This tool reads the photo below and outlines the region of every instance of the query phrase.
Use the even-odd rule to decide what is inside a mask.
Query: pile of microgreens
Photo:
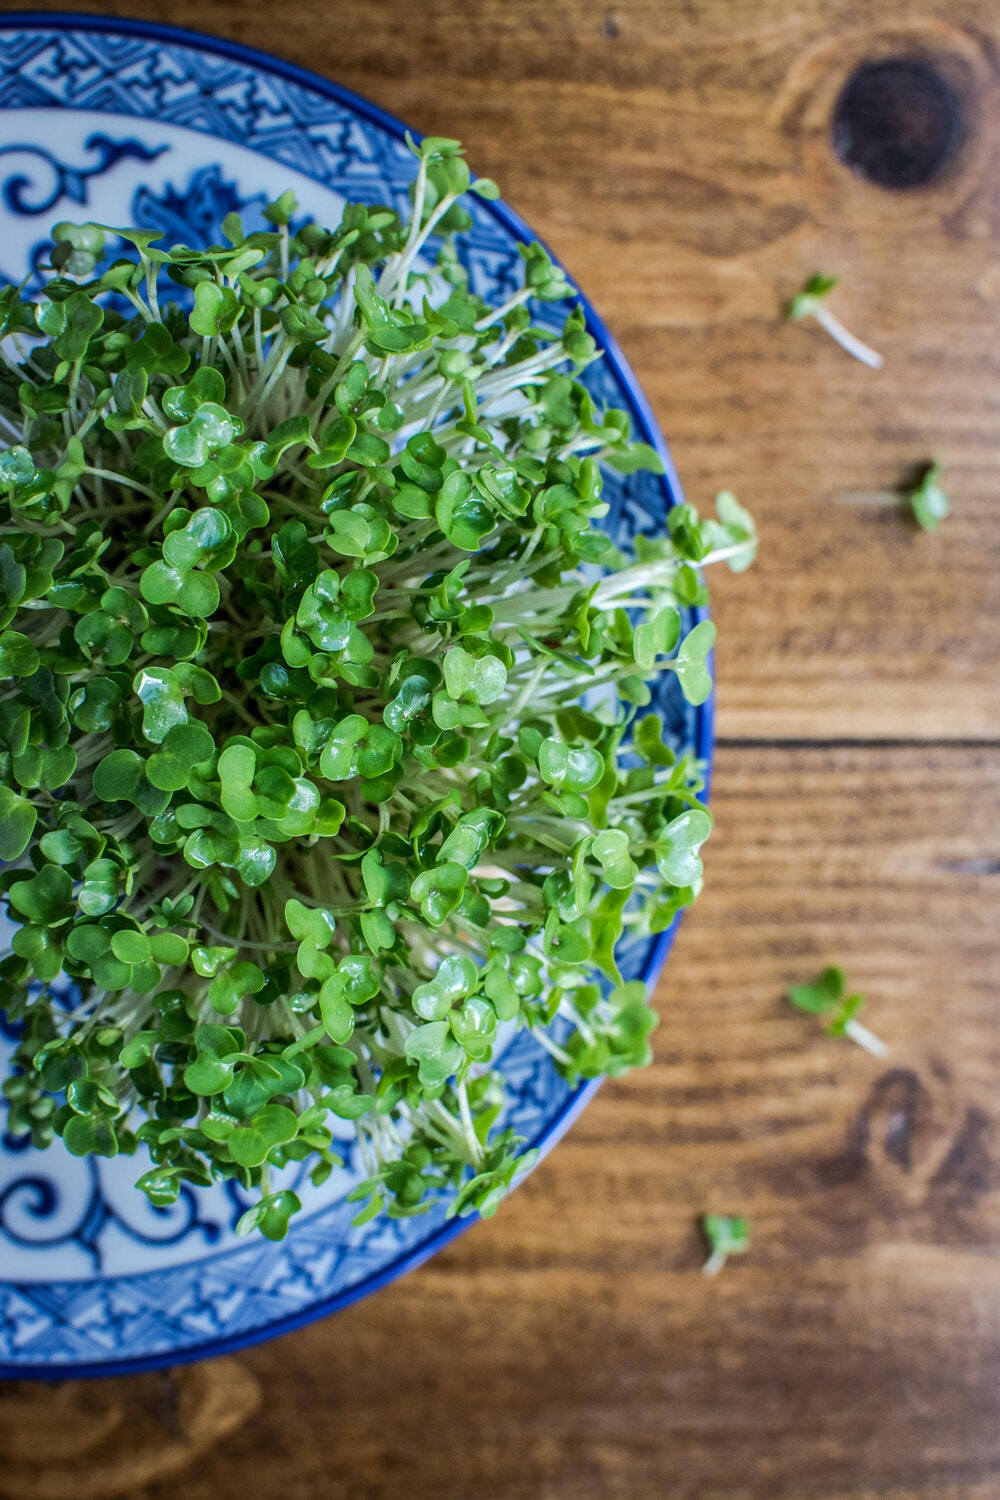
[[[693,704],[709,696],[709,622],[682,636],[680,608],[702,602],[701,564],[747,565],[755,547],[752,521],[728,495],[716,522],[681,504],[624,558],[603,534],[602,463],[624,470],[658,465],[620,411],[599,409],[577,377],[598,351],[574,305],[557,333],[535,324],[530,304],[562,301],[572,291],[539,244],[522,245],[524,284],[499,308],[471,293],[451,238],[470,223],[460,195],[496,196],[491,182],[472,182],[457,142],[430,138],[420,145],[409,220],[386,208],[348,204],[338,227],[294,226],[290,193],[267,208],[268,232],[245,234],[237,215],[224,220],[225,245],[161,250],[151,233],[62,224],[54,229],[50,279],[34,303],[9,286],[0,296],[0,599],[0,859],[15,937],[0,967],[0,1004],[22,1030],[6,1092],[10,1129],[43,1146],[58,1134],[75,1155],[149,1152],[140,1188],[162,1207],[186,1185],[228,1177],[261,1194],[240,1224],[279,1239],[299,1199],[270,1181],[271,1170],[305,1161],[316,1184],[338,1163],[334,1130],[351,1121],[366,1171],[359,1216],[416,1214],[446,1194],[452,1213],[492,1212],[526,1158],[503,1120],[503,1081],[491,1065],[501,1032],[528,1027],[570,1081],[646,1063],[655,1017],[640,983],[621,983],[614,956],[621,932],[661,932],[700,888],[699,848],[710,829],[698,763],[665,743],[644,679],[668,669]]]

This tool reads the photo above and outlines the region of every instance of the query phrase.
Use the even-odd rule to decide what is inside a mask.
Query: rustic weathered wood
[[[655,405],[691,499],[702,506],[727,485],[759,514],[763,549],[751,574],[717,580],[721,733],[708,887],[667,968],[655,1067],[607,1087],[560,1148],[502,1211],[415,1275],[335,1319],[240,1357],[267,1392],[261,1411],[184,1474],[186,1500],[283,1499],[690,1500],[985,1500],[1000,1493],[1000,1196],[997,877],[1000,870],[1000,460],[997,375],[1000,10],[989,0],[867,6],[859,0],[423,0],[288,1],[280,10],[228,0],[103,0],[92,8],[197,27],[270,49],[354,88],[423,130],[462,136],[472,159],[559,253],[615,331]],[[903,54],[937,68],[960,100],[966,142],[940,177],[918,192],[890,193],[849,174],[831,151],[829,121],[841,84],[857,64]],[[784,987],[832,960],[846,963],[892,1053],[878,1064],[780,1003]],[[843,275],[833,305],[887,357],[878,375],[856,365],[815,330],[781,323],[780,302],[816,267]],[[883,499],[933,454],[945,461],[955,514],[937,538],[922,536]],[[696,1216],[708,1208],[749,1213],[754,1247],[714,1283],[700,1278]],[[145,1500],[173,1500],[179,1481],[167,1477],[142,1491]],[[146,1388],[122,1382],[126,1404]]]
[[[151,1479],[159,1482],[185,1471],[198,1456],[243,1423],[261,1404],[262,1392],[247,1366],[230,1357],[170,1372],[166,1371],[127,1381],[65,1382],[53,1387],[27,1383],[0,1385],[0,1495],[6,1500],[102,1500],[135,1496]]]

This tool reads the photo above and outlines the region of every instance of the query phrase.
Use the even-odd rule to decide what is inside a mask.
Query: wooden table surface
[[[472,162],[556,250],[608,321],[648,392],[695,504],[730,486],[759,518],[762,552],[752,572],[712,580],[720,636],[715,816],[704,897],[686,921],[657,996],[663,1019],[652,1069],[606,1086],[568,1138],[502,1210],[418,1272],[331,1320],[228,1360],[189,1371],[52,1392],[11,1388],[4,1400],[24,1438],[0,1479],[0,1494],[200,1500],[638,1500],[1000,1496],[1000,1044],[996,1025],[1000,864],[1000,255],[1000,5],[994,0],[878,6],[855,0],[421,0],[285,0],[273,6],[228,0],[106,0],[97,8],[200,28],[271,50],[357,90],[424,131],[462,137]],[[918,60],[953,91],[962,143],[926,186],[892,191],[850,173],[831,149],[831,114],[844,81],[859,64],[902,56]],[[880,1064],[781,1003],[785,987],[836,960],[869,995],[868,1018],[892,1049]],[[842,275],[834,306],[886,356],[879,374],[852,361],[816,330],[781,323],[780,301],[817,267]],[[931,456],[944,462],[954,515],[933,538],[883,499]],[[695,1219],[706,1210],[745,1212],[752,1225],[752,1251],[707,1282]],[[925,122],[919,97],[899,116],[920,147]]]

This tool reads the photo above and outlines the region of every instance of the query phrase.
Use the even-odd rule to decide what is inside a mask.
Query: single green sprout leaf
[[[702,1230],[710,1253],[702,1268],[702,1275],[713,1278],[723,1267],[730,1256],[746,1253],[750,1245],[749,1228],[747,1218],[718,1214],[704,1214],[700,1221]]]
[[[690,703],[698,706],[708,700],[712,689],[712,680],[708,665],[708,657],[716,638],[716,627],[713,621],[701,621],[689,633],[681,643],[675,660],[667,664],[675,671],[685,696]]]
[[[0,786],[0,860],[7,862],[15,860],[24,852],[30,842],[37,820],[37,812],[31,801],[6,786]]]
[[[815,273],[807,279],[802,288],[785,306],[785,317],[791,321],[800,321],[810,316],[850,355],[872,369],[880,369],[884,362],[882,356],[848,331],[826,304],[826,298],[838,284],[838,278],[819,273]]]
[[[272,1195],[263,1197],[242,1215],[236,1226],[236,1233],[244,1237],[257,1229],[270,1240],[280,1240],[285,1237],[291,1215],[301,1209],[301,1201],[293,1191],[286,1189]]]
[[[753,563],[757,553],[758,541],[755,523],[752,516],[729,491],[722,491],[716,497],[716,510],[725,539],[723,545],[728,542],[728,554],[725,559],[732,572],[743,572]]]
[[[812,984],[790,986],[788,997],[792,1004],[801,1010],[830,1017],[826,1028],[831,1035],[848,1037],[877,1059],[887,1055],[888,1047],[856,1018],[865,1002],[860,994],[847,994],[846,977],[843,968],[832,966],[824,970]]]
[[[936,463],[930,463],[926,468],[919,483],[909,495],[909,504],[915,519],[922,530],[933,534],[938,530],[942,521],[950,514],[950,504],[948,496],[940,484],[941,466]]]
[[[839,278],[816,272],[808,278],[800,291],[786,304],[785,315],[790,320],[795,321],[815,315],[823,300],[839,283]]]
[[[822,971],[814,983],[791,986],[788,992],[788,997],[797,1008],[816,1014],[825,1014],[835,1008],[844,995],[846,980],[845,972],[840,966],[830,966]]]

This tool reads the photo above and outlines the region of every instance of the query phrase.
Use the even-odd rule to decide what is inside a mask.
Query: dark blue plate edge
[[[54,1383],[70,1379],[118,1376],[193,1362],[233,1352],[298,1329],[350,1305],[424,1263],[475,1222],[473,1218],[446,1223],[421,1245],[336,1296],[318,1301],[305,1310],[236,1335],[148,1356],[90,1364],[86,1363],[39,1367],[0,1362],[0,1378],[40,1380]],[[238,43],[189,29],[132,19],[71,12],[10,12],[0,15],[0,31],[69,29],[130,35],[211,51],[278,75],[331,98],[402,141],[408,128],[393,116],[355,93],[299,66]],[[660,456],[670,507],[683,501],[683,492],[674,463],[645,394],[618,345],[586,297],[576,289],[588,328],[624,389],[638,433]],[[603,1080],[596,1079],[579,1086],[533,1146],[543,1158],[557,1144],[595,1094]],[[701,801],[708,801],[714,745],[714,692],[696,711],[695,751],[705,765],[706,786]],[[669,929],[660,935],[647,957],[641,976],[647,986],[655,985],[680,925],[680,913]],[[543,243],[520,216],[504,203],[480,200],[485,208],[519,239]],[[709,618],[707,610],[701,606],[693,612],[698,621]]]

